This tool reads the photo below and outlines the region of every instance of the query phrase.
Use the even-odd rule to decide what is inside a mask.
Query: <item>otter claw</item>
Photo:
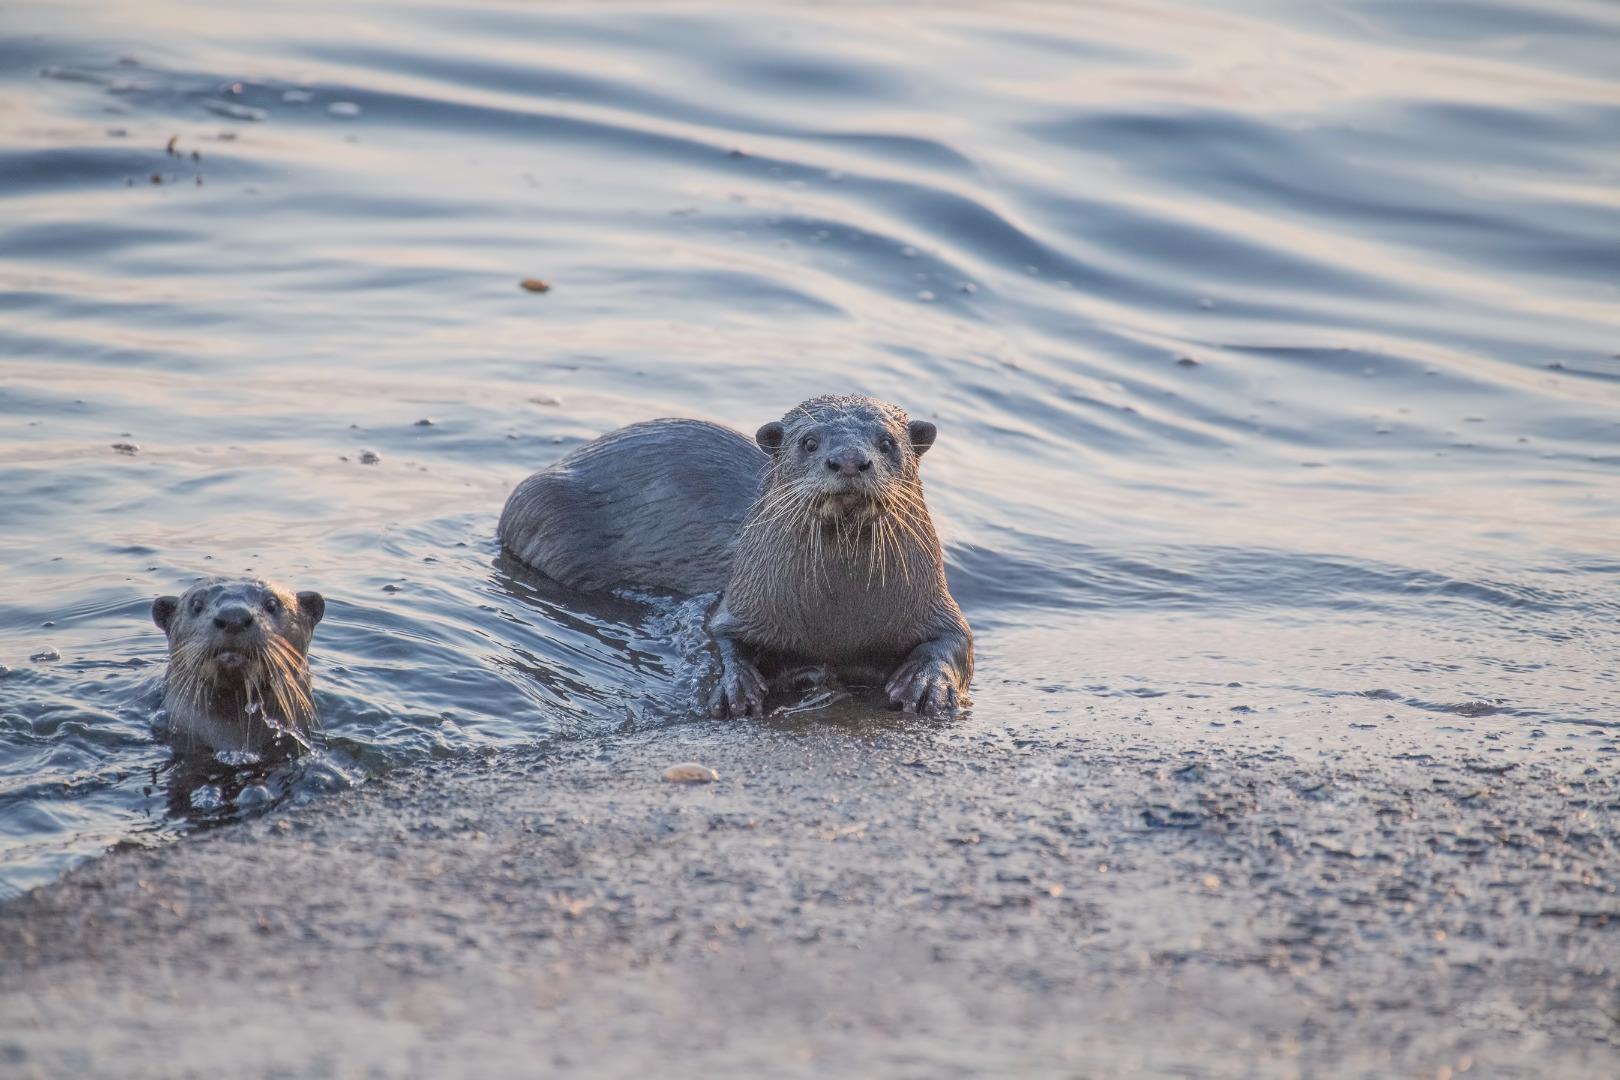
[[[718,683],[712,691],[709,700],[709,714],[716,719],[748,716],[763,717],[765,688],[762,678],[749,664],[726,664]]]
[[[901,707],[905,712],[928,716],[936,716],[955,712],[960,706],[960,698],[953,671],[947,664],[935,663],[905,664],[888,682],[886,689],[892,704]]]

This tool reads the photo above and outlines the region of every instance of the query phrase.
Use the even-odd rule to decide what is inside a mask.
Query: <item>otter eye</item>
[[[276,614],[280,612],[282,605],[278,598],[274,596],[270,596],[266,598],[264,605],[265,610],[271,614]]]
[[[801,448],[806,453],[813,453],[819,448],[819,441],[815,436],[811,435],[801,440]]]
[[[877,444],[880,450],[887,453],[895,450],[897,446],[896,440],[888,435],[880,437]]]
[[[201,598],[194,598],[190,605],[190,611],[192,615],[200,615],[204,609],[204,604]]]

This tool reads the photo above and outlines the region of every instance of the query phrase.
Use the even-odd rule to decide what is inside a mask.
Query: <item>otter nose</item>
[[[872,465],[871,459],[858,449],[846,449],[829,456],[826,460],[828,470],[844,476],[852,476],[869,470]]]
[[[214,625],[228,633],[237,633],[245,630],[252,626],[254,621],[254,613],[245,606],[235,605],[217,611],[214,619]]]

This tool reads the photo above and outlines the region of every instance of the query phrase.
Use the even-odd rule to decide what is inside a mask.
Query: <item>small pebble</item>
[[[670,783],[710,783],[718,780],[720,775],[714,770],[701,764],[689,762],[674,765],[666,769],[661,776],[664,781]]]

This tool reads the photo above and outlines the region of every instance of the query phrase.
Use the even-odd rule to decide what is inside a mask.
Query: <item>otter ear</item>
[[[911,421],[908,426],[908,432],[910,443],[915,453],[919,456],[927,451],[933,444],[937,435],[937,428],[933,423],[925,421]]]
[[[299,610],[309,621],[312,627],[324,617],[325,603],[323,596],[317,592],[311,591],[302,591],[297,594],[297,599]]]
[[[175,596],[161,596],[154,600],[151,613],[154,623],[166,633],[179,605],[179,598]]]
[[[773,421],[759,428],[755,436],[758,446],[767,453],[773,455],[780,449],[785,435],[785,427],[781,422]]]

